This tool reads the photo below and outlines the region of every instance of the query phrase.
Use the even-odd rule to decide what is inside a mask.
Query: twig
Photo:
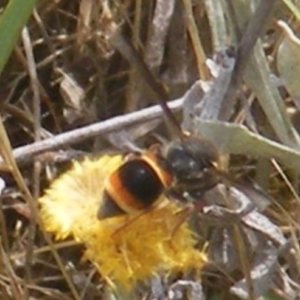
[[[40,130],[41,126],[40,122],[41,112],[41,101],[40,97],[35,59],[33,53],[32,44],[30,36],[27,27],[24,27],[22,31],[22,39],[27,60],[28,71],[30,79],[33,95],[34,124],[34,138],[35,142],[40,141]],[[33,197],[29,197],[28,202],[31,212],[34,217],[30,218],[30,221],[28,229],[28,243],[26,251],[25,262],[25,276],[26,288],[23,290],[26,294],[26,299],[29,299],[28,288],[27,286],[32,279],[32,261],[34,244],[36,232],[36,217],[37,212],[36,201],[33,201]],[[33,176],[34,198],[37,198],[39,194],[40,172],[39,163],[35,161],[33,172]]]
[[[17,148],[13,151],[13,155],[18,164],[24,163],[27,161],[32,160],[33,156],[38,155],[44,152],[57,149],[64,146],[77,143],[100,134],[105,134],[117,130],[122,129],[130,125],[153,120],[163,115],[160,105],[154,106],[121,116],[119,116],[74,130],[57,135],[57,136],[24,146]],[[168,104],[171,110],[174,111],[181,109],[183,101],[183,98],[182,98],[169,102]],[[5,169],[4,161],[0,158],[0,169]]]

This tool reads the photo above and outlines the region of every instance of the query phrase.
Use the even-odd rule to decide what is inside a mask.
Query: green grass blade
[[[21,30],[26,24],[36,4],[36,0],[10,0],[5,9],[3,13],[0,17],[0,75],[20,35]]]

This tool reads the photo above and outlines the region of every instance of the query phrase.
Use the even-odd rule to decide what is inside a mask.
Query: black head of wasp
[[[212,188],[218,183],[219,179],[218,173],[219,155],[218,150],[214,144],[208,139],[191,135],[181,131],[180,127],[169,109],[165,103],[160,103],[170,123],[176,126],[177,134],[177,138],[164,146],[154,145],[140,155],[133,155],[123,162],[124,163],[107,177],[104,187],[103,199],[102,204],[98,211],[98,219],[101,220],[115,216],[140,212],[150,209],[155,206],[163,193],[178,200],[187,200],[186,194],[200,194]]]

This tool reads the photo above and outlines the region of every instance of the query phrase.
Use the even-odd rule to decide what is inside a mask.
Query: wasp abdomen
[[[164,189],[164,185],[159,176],[150,164],[143,159],[135,159],[126,162],[110,175],[105,183],[105,189],[103,201],[98,213],[98,218],[103,219],[127,213],[131,213],[149,208],[161,195]]]
[[[143,160],[132,160],[123,165],[119,170],[118,176],[129,194],[133,196],[136,201],[136,207],[142,207],[140,208],[150,207],[163,191],[163,185],[158,176],[151,166],[147,162]]]

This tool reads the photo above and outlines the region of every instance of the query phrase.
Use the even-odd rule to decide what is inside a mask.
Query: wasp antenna
[[[173,137],[182,139],[184,136],[184,134],[179,123],[178,122],[170,108],[165,100],[160,99],[159,101],[158,101],[165,115],[164,116],[165,121],[170,130],[169,131],[172,136]]]
[[[169,98],[168,94],[165,89],[160,82],[158,82],[150,70],[139,52],[131,42],[131,41],[126,38],[119,29],[116,29],[111,40],[112,43],[117,50],[127,59],[129,63],[135,66],[145,80],[149,86],[155,93],[157,97],[157,102],[162,108],[165,114],[165,121],[170,130],[171,137],[181,138],[183,137],[181,127],[171,110],[167,104],[167,101]]]

